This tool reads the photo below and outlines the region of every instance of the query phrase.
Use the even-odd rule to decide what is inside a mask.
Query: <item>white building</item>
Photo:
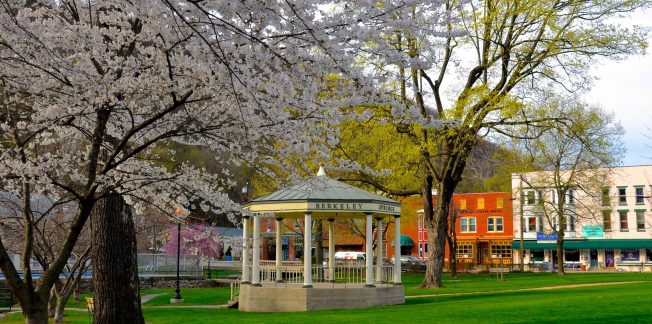
[[[594,193],[577,188],[571,189],[565,197],[568,208],[564,212],[567,220],[564,243],[565,254],[564,259],[565,267],[596,269],[617,269],[621,271],[652,271],[652,166],[614,167]],[[539,172],[512,176],[514,236],[514,263],[519,263],[520,259],[521,233],[524,247],[524,263],[530,266],[537,265],[549,269],[556,265],[556,235],[559,227],[557,219],[543,212],[542,201],[554,202],[555,190],[543,180],[542,174],[551,178],[552,174]]]

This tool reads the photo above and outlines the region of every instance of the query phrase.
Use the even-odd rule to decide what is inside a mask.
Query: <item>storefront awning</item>
[[[621,249],[644,248],[652,248],[652,239],[592,239],[590,240],[568,240],[564,242],[564,249]],[[537,243],[536,241],[526,240],[524,243],[524,249],[556,249],[556,243]],[[520,242],[516,239],[512,244],[512,249],[520,249]]]
[[[400,242],[401,246],[404,247],[412,247],[414,246],[414,242],[413,241],[408,235],[402,234],[401,233]],[[392,240],[392,244],[390,245],[394,246],[394,240]]]

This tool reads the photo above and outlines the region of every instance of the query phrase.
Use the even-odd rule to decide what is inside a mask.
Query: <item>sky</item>
[[[648,40],[650,44],[645,55],[633,56],[621,61],[598,61],[594,67],[592,73],[596,78],[592,90],[583,96],[588,103],[600,105],[605,111],[613,112],[625,130],[623,141],[627,150],[622,159],[622,165],[628,166],[635,165],[652,165],[652,36]],[[652,27],[652,10],[638,12],[627,19],[624,24]]]

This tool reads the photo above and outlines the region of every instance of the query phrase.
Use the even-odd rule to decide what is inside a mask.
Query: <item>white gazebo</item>
[[[330,178],[321,166],[317,176],[297,185],[254,200],[244,206],[251,212],[243,219],[243,232],[242,283],[239,299],[239,309],[243,311],[303,311],[321,309],[338,309],[400,304],[404,303],[404,292],[401,283],[401,265],[399,261],[387,267],[383,263],[383,244],[382,235],[377,235],[375,267],[373,260],[373,236],[372,221],[376,221],[377,233],[383,233],[383,220],[387,217],[394,217],[395,260],[400,260],[400,215],[401,203]],[[335,263],[335,220],[353,218],[365,218],[365,263],[358,277],[349,275],[336,280],[336,272],[343,269]],[[303,265],[282,261],[281,250],[283,233],[281,224],[284,219],[304,219],[304,232]],[[328,219],[328,265],[312,265],[312,219]],[[263,261],[261,266],[261,218],[276,219],[276,259],[274,263]],[[282,279],[292,274],[303,282]],[[313,282],[313,273],[325,274]]]

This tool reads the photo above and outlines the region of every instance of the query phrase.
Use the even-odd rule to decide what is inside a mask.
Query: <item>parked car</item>
[[[401,270],[405,272],[425,272],[426,268],[426,264],[416,256],[406,255],[401,255]],[[394,257],[392,257],[391,261],[394,265]]]
[[[354,260],[365,260],[365,252],[347,251],[339,251],[335,253],[335,259]]]

